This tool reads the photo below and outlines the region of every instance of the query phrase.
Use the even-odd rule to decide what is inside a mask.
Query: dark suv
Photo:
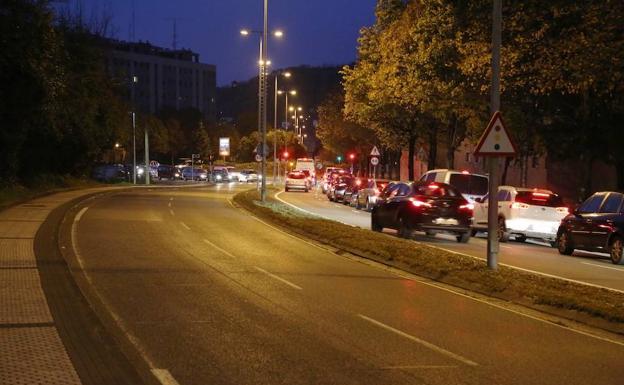
[[[557,233],[557,245],[559,253],[566,255],[571,255],[575,249],[600,252],[609,252],[613,264],[624,264],[623,250],[624,244],[624,209],[623,205],[624,195],[617,192],[597,192],[580,205],[574,212],[563,219]]]

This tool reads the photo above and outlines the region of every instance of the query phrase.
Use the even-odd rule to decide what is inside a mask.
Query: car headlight
[[[176,177],[180,177],[180,174],[179,173],[175,173],[174,176]]]
[[[222,180],[222,176],[221,175],[217,175],[216,178],[218,180]]]
[[[138,168],[137,171],[138,174],[141,175],[144,173],[144,169],[142,168]]]

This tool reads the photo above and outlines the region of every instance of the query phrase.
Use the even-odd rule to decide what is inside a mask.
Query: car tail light
[[[431,204],[428,203],[414,198],[410,198],[411,204],[415,207],[421,208],[424,207],[431,207]]]
[[[460,210],[473,211],[474,211],[474,204],[470,203],[465,203],[467,204],[460,205],[459,208]]]
[[[514,209],[528,209],[529,207],[529,205],[523,203],[515,202],[511,204],[511,208]]]
[[[360,186],[362,182],[360,181],[362,180],[357,180],[356,183],[357,186]]]
[[[439,187],[440,186],[435,184],[431,184],[427,186],[430,189],[438,189]]]
[[[569,214],[569,210],[568,207],[557,207],[556,210],[556,212],[566,214],[566,215]]]

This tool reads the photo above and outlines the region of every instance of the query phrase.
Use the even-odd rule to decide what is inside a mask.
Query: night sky
[[[238,33],[241,28],[262,29],[262,0],[135,0],[136,40],[148,41],[156,45],[172,48],[173,22],[167,18],[178,17],[178,48],[188,48],[199,53],[201,62],[217,65],[217,80],[219,85],[225,85],[235,80],[245,80],[255,75],[258,52],[258,39],[255,35],[244,38]],[[273,63],[272,67],[277,68],[300,65],[331,65],[351,63],[355,58],[356,44],[359,28],[373,24],[375,0],[269,0],[269,29],[282,29],[286,36],[281,40],[270,39],[269,44],[269,57]],[[132,0],[83,0],[88,9],[88,14],[108,9],[113,16],[115,31],[114,38],[129,40]]]

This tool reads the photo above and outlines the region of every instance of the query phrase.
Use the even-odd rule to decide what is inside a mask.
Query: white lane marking
[[[74,219],[74,222],[79,222],[84,214],[85,214],[88,209],[88,207],[83,207],[78,213]]]
[[[410,280],[419,283],[463,297],[501,310],[510,312],[540,322],[592,338],[622,346],[624,346],[624,342],[618,341],[586,332],[577,329],[566,325],[561,325],[550,320],[541,318],[502,306],[490,301],[485,300],[464,294],[462,292],[445,287],[440,284],[434,282],[422,281],[427,278],[415,279],[411,273],[393,267],[389,267],[371,259],[355,255],[352,257],[342,254],[338,254],[330,249],[326,248],[300,237],[295,236],[268,223],[251,214],[251,218],[289,237],[307,244],[337,256],[343,258],[373,266],[390,273]],[[557,278],[619,292],[624,292],[619,290],[600,286],[550,275],[501,263],[498,264],[501,265],[541,275],[549,276],[553,278]],[[485,260],[474,256],[439,247],[432,245],[428,246],[474,259]],[[230,202],[235,209],[236,207]],[[244,211],[242,208],[238,210]]]
[[[586,262],[580,262],[583,264],[597,267],[605,269],[616,270],[614,271],[624,272],[624,270],[622,269],[610,266],[605,266],[598,264]]]
[[[479,366],[476,362],[470,360],[462,356],[449,351],[431,343],[423,340],[387,325],[374,319],[373,319],[361,314],[358,314],[359,317],[371,323],[384,329],[392,332],[403,337],[426,347],[441,354],[442,354],[471,366]]]
[[[170,209],[169,211],[172,216],[175,216],[174,211]]]
[[[283,192],[284,191],[282,191],[275,194],[275,198],[281,202],[297,210],[307,213],[307,214],[319,217],[330,220],[335,220],[328,217],[323,216],[307,210],[299,207],[284,200],[279,197]]]
[[[179,384],[167,369],[159,369],[153,368],[155,369],[150,369],[153,374],[159,381],[162,385],[179,385]]]
[[[172,207],[172,203],[170,201],[168,204],[169,209],[170,208]]]
[[[188,230],[191,230],[191,228],[183,222],[179,221],[181,222],[179,222],[181,226]]]
[[[231,253],[224,249],[218,246],[210,241],[206,239],[203,239],[203,242],[218,250],[224,254],[232,258],[236,259],[237,257]]]
[[[502,248],[508,249],[512,249],[512,247],[510,246],[502,245],[498,245]]]
[[[171,196],[169,200],[172,201],[175,199],[172,197]]]
[[[389,366],[383,367],[380,369],[385,370],[394,370],[415,369],[443,369],[458,368],[458,366],[454,365],[404,365],[402,366]]]
[[[255,269],[283,283],[288,285],[289,286],[299,290],[303,289],[299,286],[282,278],[267,271],[261,268],[257,267],[254,266]]]

